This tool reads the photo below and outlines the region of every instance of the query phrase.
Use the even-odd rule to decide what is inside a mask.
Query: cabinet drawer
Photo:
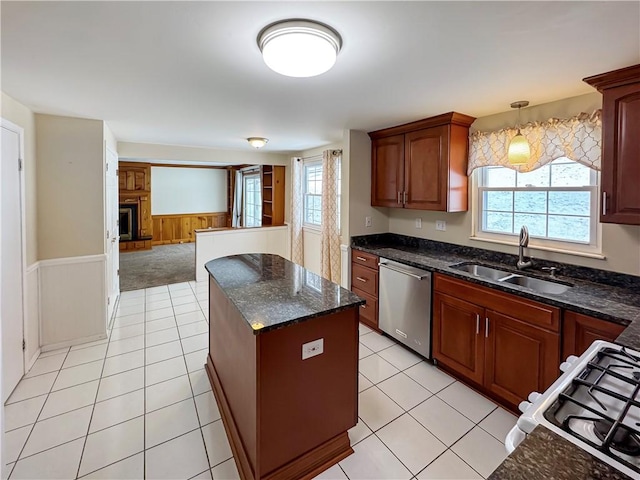
[[[547,329],[556,332],[560,331],[560,309],[514,295],[436,273],[434,277],[434,290],[468,301],[480,306],[514,317],[518,319]]]
[[[378,265],[379,257],[375,255],[357,250],[352,250],[352,263],[362,265],[373,269],[378,271]]]
[[[353,263],[352,266],[352,289],[354,288],[359,289],[373,296],[377,297],[378,293],[378,272],[366,267]]]
[[[359,307],[360,318],[362,322],[375,325],[377,328],[378,322],[378,300],[374,297],[367,293],[355,287],[351,290],[357,295],[365,299],[366,300],[366,304]]]

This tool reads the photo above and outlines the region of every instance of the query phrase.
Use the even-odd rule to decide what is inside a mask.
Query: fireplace
[[[119,209],[119,228],[120,240],[133,240],[137,239],[138,233],[138,228],[137,221],[138,217],[137,212],[138,207],[137,204],[120,204]]]

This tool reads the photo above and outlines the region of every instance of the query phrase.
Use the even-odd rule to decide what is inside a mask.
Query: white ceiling
[[[341,141],[343,129],[373,130],[454,110],[478,117],[509,110],[509,103],[526,98],[533,105],[595,91],[580,80],[584,77],[640,63],[640,2],[231,2],[1,2],[1,89],[36,112],[104,119],[120,141],[252,150],[244,138],[261,135],[271,139],[263,151],[297,151]],[[259,31],[270,22],[293,17],[314,19],[333,26],[343,37],[343,48],[334,69],[315,78],[287,78],[270,71],[263,62],[255,40]]]

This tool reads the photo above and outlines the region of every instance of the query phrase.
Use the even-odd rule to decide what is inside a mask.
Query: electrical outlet
[[[422,227],[422,222],[421,218],[416,218],[415,221],[415,228],[417,229],[421,229]]]
[[[372,217],[370,216],[366,216],[365,219],[365,227],[372,227]]]
[[[302,345],[302,360],[303,360],[319,355],[323,353],[323,347],[324,339],[320,338],[311,342],[306,343]]]
[[[436,230],[441,231],[446,231],[446,221],[436,221]]]

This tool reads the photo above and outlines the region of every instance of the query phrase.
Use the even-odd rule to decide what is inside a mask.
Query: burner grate
[[[565,390],[559,394],[557,400],[544,414],[545,418],[563,430],[635,471],[640,472],[640,368],[640,359],[628,352],[623,348],[602,348]]]

